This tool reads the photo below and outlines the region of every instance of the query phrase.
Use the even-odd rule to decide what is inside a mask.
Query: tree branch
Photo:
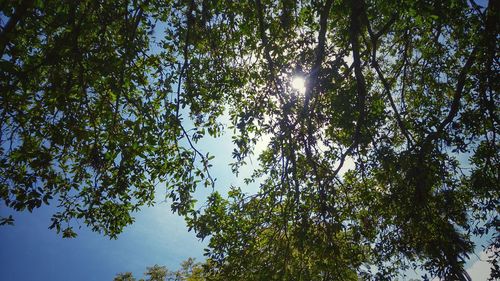
[[[351,15],[350,38],[353,54],[353,59],[354,71],[357,87],[357,109],[359,114],[355,130],[354,138],[353,143],[353,147],[358,144],[361,131],[361,124],[364,122],[366,113],[365,106],[366,99],[367,93],[365,80],[362,71],[361,61],[360,56],[360,47],[358,38],[361,32],[361,26],[360,17],[364,8],[364,3],[360,0],[355,0],[351,2]]]
[[[328,0],[320,14],[320,28],[318,36],[318,44],[315,51],[316,53],[315,61],[311,71],[310,77],[306,88],[304,104],[300,119],[307,122],[307,138],[304,139],[304,143],[307,160],[312,166],[315,176],[316,184],[318,185],[322,208],[322,215],[325,216],[326,212],[326,194],[322,184],[321,184],[319,180],[316,162],[312,158],[311,146],[314,142],[312,121],[309,115],[309,108],[310,100],[316,92],[317,81],[322,64],[324,59],[325,53],[326,36],[328,19],[331,8],[333,4],[333,0]]]
[[[361,0],[354,0],[350,2],[351,4],[350,29],[349,36],[350,34],[350,42],[352,47],[354,72],[357,86],[357,103],[356,107],[359,114],[356,125],[352,143],[341,156],[339,165],[333,174],[334,179],[337,176],[344,163],[347,156],[349,154],[356,148],[359,143],[361,132],[361,127],[365,120],[366,114],[365,106],[367,93],[365,80],[362,71],[360,52],[359,38],[361,31],[361,23],[360,19],[364,8],[364,2]]]
[[[438,138],[448,124],[452,122],[455,117],[458,113],[460,108],[460,102],[468,73],[476,58],[477,47],[476,45],[471,52],[465,64],[462,68],[458,77],[456,88],[453,99],[451,107],[449,112],[445,119],[439,124],[436,130],[427,135],[422,144],[422,147],[425,147]]]
[[[329,0],[325,5],[322,10],[320,16],[320,28],[318,36],[318,44],[315,51],[316,55],[314,64],[311,70],[311,73],[306,90],[305,97],[303,112],[303,116],[308,113],[310,100],[314,93],[314,89],[316,86],[318,75],[320,71],[322,62],[323,62],[325,49],[327,25],[329,13],[333,4],[333,0]]]
[[[25,17],[29,8],[34,4],[34,0],[24,0],[16,9],[3,29],[0,34],[0,58],[2,58],[5,51],[7,45],[15,34],[13,33],[16,26],[19,21]]]
[[[389,101],[394,113],[397,123],[406,139],[411,146],[413,143],[413,138],[407,129],[402,120],[401,116],[393,99],[391,93],[391,88],[381,69],[381,68],[377,60],[377,47],[379,38],[387,31],[397,18],[397,17],[394,13],[391,18],[383,27],[379,32],[375,33],[373,31],[365,9],[363,9],[363,18],[367,27],[371,42],[372,46],[372,61],[371,65],[376,71],[378,76],[381,81],[387,95]]]
[[[257,11],[258,22],[259,34],[261,40],[264,48],[264,55],[268,65],[269,72],[279,99],[284,105],[285,101],[281,93],[282,87],[276,77],[275,69],[275,65],[270,53],[269,41],[265,31],[266,30],[263,11],[263,6],[260,0],[255,0]]]

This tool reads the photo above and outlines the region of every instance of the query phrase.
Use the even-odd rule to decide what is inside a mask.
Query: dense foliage
[[[499,0],[480,5],[474,1],[290,0],[209,1],[203,0],[158,1],[23,1],[2,2],[1,59],[1,98],[0,199],[15,210],[33,209],[57,200],[60,211],[54,215],[52,226],[73,237],[72,219],[83,219],[87,225],[114,238],[133,219],[130,214],[142,205],[154,203],[154,185],[165,180],[174,211],[184,216],[200,238],[209,238],[207,273],[223,280],[323,280],[392,279],[402,269],[420,267],[430,275],[450,280],[468,280],[462,266],[474,249],[472,238],[488,235],[493,267],[492,278],[500,278],[499,161],[499,69]],[[227,198],[213,191],[204,209],[194,210],[192,194],[197,186],[215,186],[209,172],[211,156],[196,149],[196,141],[208,134],[219,137],[222,125],[218,120],[224,114],[229,114],[234,135],[233,170],[236,174],[261,139],[269,138],[268,148],[258,155],[260,167],[247,182],[260,185],[258,194],[246,194],[244,187],[233,187]],[[306,79],[305,93],[293,88],[290,81],[298,75]],[[353,162],[355,167],[344,173],[347,162]]]
[[[3,25],[0,46],[1,56],[1,100],[0,197],[6,205],[16,210],[32,210],[56,200],[60,211],[54,214],[51,225],[68,237],[76,236],[69,222],[75,218],[84,220],[92,229],[114,237],[127,225],[134,221],[130,214],[140,206],[153,203],[155,185],[168,177],[176,210],[183,214],[192,206],[190,192],[195,189],[194,173],[202,173],[194,167],[197,160],[206,161],[207,155],[202,155],[180,144],[181,138],[188,136],[181,124],[180,107],[186,105],[186,98],[172,97],[172,87],[186,66],[179,66],[173,48],[180,48],[176,42],[167,43],[168,38],[164,37],[163,51],[152,54],[153,42],[154,16],[167,21],[170,5],[160,2],[148,6],[148,2],[109,1],[2,1]],[[12,218],[4,218],[3,223],[12,222]]]

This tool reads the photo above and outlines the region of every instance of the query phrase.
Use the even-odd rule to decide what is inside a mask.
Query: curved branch
[[[261,40],[264,48],[264,55],[267,62],[269,71],[276,91],[279,99],[284,105],[284,99],[281,92],[282,91],[282,87],[279,82],[276,76],[274,69],[275,69],[275,65],[270,53],[269,41],[265,31],[266,30],[263,11],[263,6],[260,0],[255,0],[257,11],[259,34]]]
[[[360,50],[359,37],[361,33],[361,23],[360,19],[364,8],[364,2],[361,0],[350,1],[351,5],[350,28],[349,32],[350,42],[352,47],[354,71],[357,87],[357,105],[356,105],[359,115],[357,120],[352,144],[347,149],[341,156],[339,165],[333,174],[334,179],[337,176],[344,163],[347,156],[349,154],[358,146],[361,133],[361,127],[366,118],[366,111],[365,106],[367,93],[365,80],[363,75],[360,54]]]
[[[403,122],[400,114],[392,97],[390,90],[390,86],[387,80],[382,72],[380,68],[380,66],[376,58],[376,50],[374,46],[374,49],[372,57],[372,65],[373,67],[376,71],[378,76],[382,83],[385,90],[391,106],[394,112],[398,125],[400,128],[408,143],[411,145],[413,144],[413,138],[410,133],[407,129]]]
[[[187,68],[189,63],[189,50],[191,27],[195,20],[193,14],[194,8],[195,10],[195,5],[194,1],[191,1],[188,9],[186,15],[187,23],[185,41],[183,48],[183,62],[181,66],[179,62],[180,67],[180,71],[178,79],[177,89],[176,112],[176,118],[179,119],[180,101],[180,95],[181,89],[182,79]]]
[[[303,115],[308,113],[310,100],[314,92],[313,89],[316,85],[317,80],[323,60],[324,60],[325,52],[326,37],[327,25],[329,13],[333,4],[333,0],[328,0],[320,14],[320,28],[318,36],[318,44],[315,51],[316,55],[314,64],[312,68],[310,77],[306,91],[303,111]]]
[[[309,108],[310,100],[316,92],[315,90],[319,74],[325,55],[325,50],[327,26],[329,14],[333,4],[333,0],[328,0],[320,14],[320,28],[318,36],[318,44],[315,51],[316,53],[314,64],[311,70],[311,74],[306,88],[304,104],[300,119],[307,122],[307,138],[304,139],[304,143],[307,160],[311,163],[314,172],[317,185],[318,185],[322,208],[323,217],[326,212],[326,194],[323,186],[318,179],[318,170],[316,162],[312,158],[311,146],[314,142],[312,121],[309,115]]]
[[[379,38],[386,32],[395,21],[397,17],[394,13],[390,20],[381,28],[380,32],[374,33],[367,15],[366,10],[363,10],[363,17],[368,30],[369,35],[372,46],[372,61],[371,65],[376,71],[378,76],[381,81],[386,93],[392,109],[393,109],[394,113],[397,123],[406,139],[409,144],[413,146],[413,138],[410,133],[405,126],[397,107],[391,94],[391,88],[381,69],[381,68],[377,60],[377,47]]]
[[[425,147],[438,138],[439,136],[444,130],[448,124],[450,124],[458,113],[460,108],[460,102],[462,95],[463,90],[469,70],[472,66],[476,57],[477,47],[476,45],[471,52],[465,64],[462,68],[458,77],[456,88],[450,110],[448,114],[444,120],[437,127],[436,131],[429,133],[422,143],[422,147]]]

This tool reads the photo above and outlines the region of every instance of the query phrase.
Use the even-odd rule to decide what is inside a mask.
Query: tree
[[[216,194],[209,198],[209,207],[199,214],[195,213],[190,223],[200,237],[210,236],[209,256],[215,265],[214,271],[230,279],[292,279],[301,280],[356,279],[348,269],[360,276],[374,276],[381,279],[394,277],[402,268],[420,266],[432,276],[453,280],[468,279],[462,265],[473,250],[471,236],[498,229],[498,126],[498,81],[494,77],[498,69],[498,4],[491,2],[486,9],[473,2],[455,1],[428,3],[423,1],[390,3],[386,1],[319,1],[255,1],[237,3],[232,10],[236,15],[209,22],[212,29],[232,28],[221,43],[217,31],[198,36],[200,49],[214,41],[219,45],[234,44],[224,56],[227,68],[232,68],[237,82],[244,81],[245,87],[235,86],[231,114],[236,133],[235,168],[249,155],[253,143],[263,135],[270,136],[269,148],[259,155],[261,167],[249,181],[265,177],[258,194],[248,195],[236,187],[226,199]],[[304,96],[292,89],[289,82],[295,74],[307,77],[307,86]],[[498,264],[498,234],[493,234],[490,247],[495,253],[491,261]],[[458,158],[461,153],[470,153],[472,169],[468,170]],[[349,160],[354,161],[356,167],[343,175],[339,173],[344,163]],[[371,273],[371,266],[379,268]],[[192,77],[203,77],[198,72]]]
[[[77,236],[72,227],[74,219],[82,220],[92,229],[114,238],[134,219],[130,214],[141,206],[153,204],[155,184],[168,178],[174,210],[184,215],[193,203],[190,193],[198,183],[194,174],[201,174],[196,164],[199,159],[206,161],[207,155],[202,155],[182,145],[182,138],[189,137],[181,124],[182,117],[179,111],[187,102],[178,98],[170,98],[172,86],[184,67],[177,66],[175,48],[179,47],[177,42],[168,43],[168,36],[163,41],[164,52],[152,54],[153,41],[151,36],[157,20],[171,20],[169,10],[172,4],[161,1],[115,1],[103,3],[92,1],[50,1],[2,1],[3,26],[0,44],[1,66],[1,97],[0,198],[8,206],[18,211],[31,211],[50,202],[57,202],[58,212],[53,215],[51,227],[63,232],[64,238]],[[14,222],[11,216],[2,219],[2,224]]]
[[[180,270],[174,271],[170,271],[164,266],[155,265],[151,267],[147,267],[147,270],[144,274],[149,277],[146,279],[139,279],[144,281],[201,281],[206,280],[203,271],[201,263],[196,263],[194,258],[188,258],[187,260],[182,262]],[[129,280],[135,280],[131,272],[125,273],[118,273],[114,280],[116,281]]]
[[[187,0],[174,3],[160,1],[69,4],[65,3],[43,4],[33,1],[19,1],[1,8],[9,19],[1,29],[2,74],[1,199],[16,210],[32,210],[55,197],[62,211],[54,215],[53,226],[59,230],[62,224],[80,217],[92,228],[114,237],[133,220],[129,213],[152,201],[155,182],[166,180],[174,211],[184,216],[200,238],[210,238],[207,270],[215,278],[316,280],[369,278],[390,279],[407,267],[421,267],[430,275],[452,280],[468,280],[462,266],[474,248],[472,237],[493,233],[488,247],[492,250],[493,278],[499,277],[499,164],[498,79],[499,5],[497,0],[482,6],[473,1],[301,1],[281,0],[219,1]],[[269,137],[268,148],[258,155],[260,166],[246,182],[261,181],[258,194],[247,194],[239,187],[233,188],[226,199],[215,191],[208,199],[206,209],[193,210],[192,192],[199,184],[214,185],[209,173],[210,156],[196,149],[196,141],[207,134],[218,136],[222,129],[217,118],[229,111],[234,136],[233,171],[244,165],[258,140]],[[155,52],[151,49],[155,21],[161,21],[166,28]],[[306,80],[304,93],[293,88],[290,81],[299,75]],[[342,174],[347,162],[353,162],[355,167]],[[186,114],[194,125],[193,131],[186,127]],[[67,236],[74,236],[70,225],[62,232]]]
[[[134,281],[136,280],[131,272],[127,272],[125,273],[121,273],[117,274],[117,275],[114,279],[114,281]]]
[[[148,276],[147,281],[162,281],[166,279],[169,274],[169,273],[168,269],[164,266],[161,266],[155,265],[152,267],[148,267],[146,272],[145,273],[146,276]]]

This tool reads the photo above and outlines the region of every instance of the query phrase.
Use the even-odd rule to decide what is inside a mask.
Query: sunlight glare
[[[298,76],[294,76],[291,82],[291,84],[292,88],[298,91],[299,93],[304,94],[306,90],[305,80],[304,77]]]

